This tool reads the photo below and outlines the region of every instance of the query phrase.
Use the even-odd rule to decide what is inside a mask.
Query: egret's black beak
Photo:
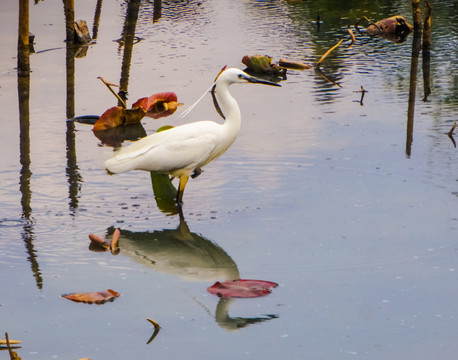
[[[276,86],[282,86],[278,83],[275,83],[275,82],[259,78],[251,76],[248,76],[244,78],[251,83],[256,83],[269,85]]]

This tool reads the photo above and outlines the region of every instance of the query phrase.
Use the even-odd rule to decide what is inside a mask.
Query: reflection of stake
[[[152,336],[150,338],[147,343],[148,344],[150,344],[155,338],[158,334],[161,328],[157,322],[149,318],[147,318],[147,322],[148,321],[153,324],[155,329]]]
[[[112,86],[119,87],[119,85],[107,82],[104,78],[99,76],[98,79],[102,81],[107,87],[110,91],[118,100],[122,105],[125,110],[127,107],[125,101],[110,87]]]
[[[454,145],[455,149],[456,147],[456,142],[453,136],[453,133],[456,127],[456,122],[455,120],[454,124],[448,134],[449,137]]]

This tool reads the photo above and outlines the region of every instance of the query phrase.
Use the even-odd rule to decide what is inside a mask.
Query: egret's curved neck
[[[225,121],[224,126],[229,128],[237,134],[240,128],[241,124],[241,116],[240,109],[236,100],[231,94],[229,90],[229,85],[225,83],[217,84],[216,88],[216,92],[223,112],[225,116]]]

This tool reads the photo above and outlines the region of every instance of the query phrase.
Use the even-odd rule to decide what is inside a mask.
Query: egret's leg
[[[176,200],[178,204],[182,204],[183,193],[189,178],[189,175],[182,175],[181,177],[180,175],[179,187]]]

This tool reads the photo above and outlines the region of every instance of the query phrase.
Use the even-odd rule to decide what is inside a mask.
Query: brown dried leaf
[[[103,304],[109,301],[113,301],[115,298],[120,296],[120,294],[113,290],[109,289],[106,291],[93,292],[79,293],[74,293],[63,295],[61,296],[72,301],[77,302],[81,302],[91,304],[95,303],[96,304]]]

